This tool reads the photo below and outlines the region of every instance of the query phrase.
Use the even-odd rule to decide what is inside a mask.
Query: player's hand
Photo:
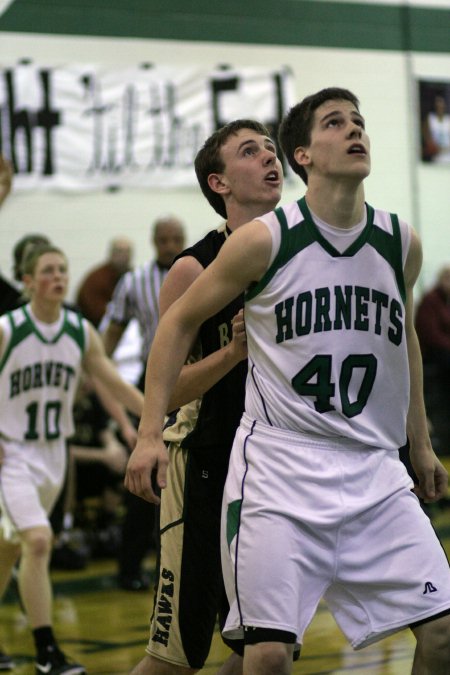
[[[13,172],[11,163],[7,160],[4,156],[0,155],[0,206],[6,198],[10,191],[12,186],[12,182]]]
[[[247,339],[245,327],[244,312],[242,308],[232,319],[232,339],[230,346],[234,353],[237,361],[243,360],[248,357],[247,344]]]
[[[414,493],[426,503],[430,503],[435,502],[448,494],[448,474],[445,468],[439,460],[433,450],[428,448],[419,450],[410,449],[410,458],[415,472],[419,480],[419,484],[414,487]]]
[[[125,487],[132,493],[152,503],[156,504],[160,504],[160,499],[155,493],[152,486],[152,475],[155,470],[156,474],[157,485],[162,489],[166,487],[166,477],[169,458],[167,449],[162,439],[158,439],[150,442],[148,439],[138,438],[138,442],[129,459],[125,477]]]

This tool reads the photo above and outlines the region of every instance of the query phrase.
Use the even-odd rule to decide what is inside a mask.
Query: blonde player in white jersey
[[[432,449],[428,434],[422,392],[421,358],[413,324],[413,287],[421,267],[421,248],[417,235],[402,221],[365,203],[363,182],[370,172],[370,143],[356,97],[346,89],[330,88],[309,96],[290,111],[281,125],[280,141],[292,169],[308,183],[305,198],[242,226],[228,239],[217,258],[161,319],[149,360],[152,381],[145,395],[145,405],[152,413],[144,430],[161,488],[166,484],[167,452],[160,436],[168,398],[200,322],[246,289],[245,313],[249,359],[246,407],[233,447],[223,501],[222,558],[231,608],[223,634],[231,638],[245,635],[244,675],[289,675],[294,642],[301,642],[321,597],[325,598],[336,620],[355,650],[410,626],[417,641],[412,671],[416,675],[447,675],[450,667],[450,573],[447,558],[416,496],[432,502],[447,494],[448,476]],[[148,499],[155,499],[148,476],[135,470],[127,472],[126,485]],[[397,455],[409,434],[411,460],[420,482],[414,487]]]
[[[81,368],[104,384],[127,407],[138,416],[142,410],[143,396],[139,391],[122,380],[114,365],[106,355],[100,338],[92,325],[75,312],[62,307],[68,285],[67,259],[61,250],[51,245],[37,246],[24,263],[24,283],[31,299],[30,303],[0,318],[0,443],[3,455],[0,471],[0,595],[6,590],[13,566],[20,556],[18,581],[21,598],[32,630],[36,649],[36,673],[50,675],[74,675],[85,672],[84,667],[68,660],[58,646],[52,629],[51,608],[51,589],[48,566],[52,543],[52,534],[48,516],[62,488],[66,466],[66,438],[73,434],[72,406]],[[12,662],[2,652],[2,670],[13,666]]]

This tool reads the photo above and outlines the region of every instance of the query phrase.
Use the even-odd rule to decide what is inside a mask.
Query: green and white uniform
[[[245,410],[232,450],[224,495],[222,523],[222,566],[231,608],[223,634],[232,639],[242,636],[243,627],[281,632],[300,644],[322,596],[355,649],[362,647],[410,624],[450,609],[450,575],[447,559],[411,488],[413,484],[398,456],[398,448],[405,443],[410,384],[405,329],[405,285],[403,271],[411,240],[410,227],[394,216],[366,205],[366,219],[354,229],[336,231],[310,214],[305,198],[261,217],[272,236],[272,256],[265,276],[246,293],[245,312],[249,364]]]
[[[245,318],[250,358],[246,395],[246,412],[250,417],[280,428],[315,436],[350,438],[371,446],[396,449],[405,443],[405,420],[409,399],[409,380],[404,322],[404,291],[403,267],[409,244],[409,227],[387,213],[367,207],[367,223],[353,244],[342,255],[324,239],[308,214],[305,200],[283,209],[279,209],[263,218],[272,233],[276,255],[264,278],[246,295]]]
[[[83,356],[87,341],[87,322],[71,310],[63,309],[57,322],[49,324],[38,321],[33,315],[29,304],[0,318],[0,323],[3,333],[3,344],[0,359],[0,434],[5,456],[0,473],[0,497],[2,509],[2,525],[6,534],[12,535],[14,531],[49,523],[46,515],[52,507],[62,486],[65,473],[65,441],[74,431],[72,411]]]

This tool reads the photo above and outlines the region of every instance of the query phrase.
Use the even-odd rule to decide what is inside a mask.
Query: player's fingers
[[[448,479],[448,475],[446,472],[437,474],[435,484],[436,500],[440,499],[444,497],[448,494],[448,490],[449,484]]]
[[[432,502],[436,500],[436,492],[435,487],[434,472],[427,472],[421,481],[421,487],[423,495],[424,502]]]
[[[156,477],[157,483],[160,489],[164,489],[167,484],[167,471],[168,461],[162,461],[158,463],[158,467]]]
[[[145,472],[133,474],[128,470],[124,482],[126,488],[133,494],[151,503],[159,504],[160,500],[158,496],[154,492],[151,483],[150,477]]]

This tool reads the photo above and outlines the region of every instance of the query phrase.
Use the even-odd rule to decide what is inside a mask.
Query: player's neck
[[[348,189],[347,186],[337,185],[327,185],[322,183],[322,185],[318,186],[308,184],[308,188],[305,196],[309,208],[323,221],[333,226],[346,229],[351,227],[360,222],[363,217],[365,206],[364,187],[362,183],[355,189]]]
[[[269,212],[275,208],[277,204],[277,201],[272,204],[264,202],[259,204],[255,203],[251,203],[244,205],[240,204],[229,207],[227,211],[228,218],[227,223],[228,228],[232,231],[244,224],[253,220]]]
[[[36,319],[45,323],[54,323],[59,320],[61,309],[61,303],[57,303],[50,301],[41,299],[33,298],[30,303],[31,309]]]

